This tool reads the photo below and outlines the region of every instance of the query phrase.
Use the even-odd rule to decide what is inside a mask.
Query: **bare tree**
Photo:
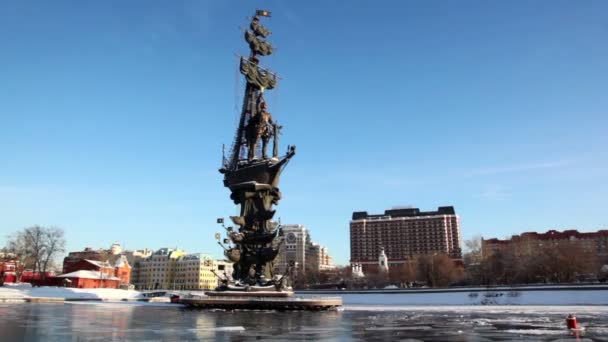
[[[56,256],[60,253],[65,252],[65,241],[64,232],[62,229],[55,227],[47,228],[45,232],[46,247],[42,253],[42,272],[44,273],[48,271],[50,266],[52,266]]]
[[[418,257],[418,269],[419,275],[430,287],[441,286],[446,286],[462,278],[463,274],[462,268],[457,266],[449,256],[444,254],[435,254],[431,255],[426,255]]]
[[[65,239],[63,230],[59,228],[53,227],[47,228],[36,225],[31,227],[26,228],[8,237],[7,250],[17,256],[25,268],[30,268],[37,272],[44,274],[53,263],[54,258],[65,251]]]

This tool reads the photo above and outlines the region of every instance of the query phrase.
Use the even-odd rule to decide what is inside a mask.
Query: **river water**
[[[280,340],[316,340],[339,341],[359,340],[422,341],[608,341],[608,306],[567,307],[549,306],[415,306],[345,306],[343,310],[324,312],[301,312],[192,310],[169,304],[123,303],[92,303],[32,304],[16,303],[12,304],[0,304],[0,341],[188,341],[205,340],[240,341],[265,339]],[[565,316],[572,312],[577,313],[577,318],[585,328],[584,333],[577,335],[565,329]]]

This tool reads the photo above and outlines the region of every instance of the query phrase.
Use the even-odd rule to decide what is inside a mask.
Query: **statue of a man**
[[[262,139],[262,159],[268,159],[267,152],[267,146],[270,139],[273,135],[273,122],[271,113],[266,111],[266,102],[262,99],[259,104],[256,116],[251,117],[247,126],[248,154],[248,160],[251,161],[255,156],[255,151],[259,140]]]
[[[260,115],[259,121],[258,132],[258,137],[261,137],[262,141],[262,155],[263,159],[268,159],[267,152],[267,146],[269,141],[273,134],[272,129],[274,123],[272,117],[271,113],[266,111],[266,103],[262,102],[260,106],[260,111],[259,115]]]

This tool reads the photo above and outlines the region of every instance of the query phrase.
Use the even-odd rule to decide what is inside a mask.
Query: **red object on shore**
[[[566,318],[567,328],[570,329],[578,329],[578,324],[576,318],[573,314],[571,314]]]

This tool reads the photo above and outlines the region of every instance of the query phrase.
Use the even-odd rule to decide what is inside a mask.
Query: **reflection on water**
[[[437,307],[426,309],[407,309],[387,311],[361,308],[351,310],[324,312],[299,312],[191,310],[169,305],[163,306],[144,305],[135,303],[73,303],[69,304],[0,304],[0,341],[128,341],[151,340],[160,341],[187,340],[211,340],[238,341],[260,339],[291,340],[353,340],[464,341],[494,341],[511,340],[540,341],[573,340],[577,337],[565,329],[563,312],[531,310],[521,307],[500,312],[483,310],[469,307],[458,309],[444,309]],[[579,318],[587,328],[583,337],[587,340],[608,340],[608,310],[586,311]]]

